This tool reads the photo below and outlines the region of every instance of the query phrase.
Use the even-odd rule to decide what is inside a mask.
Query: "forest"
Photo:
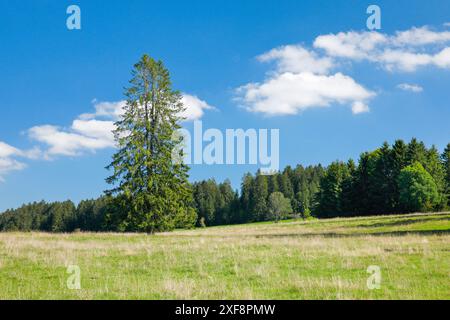
[[[392,146],[386,142],[378,149],[362,153],[357,163],[351,159],[346,162],[336,161],[325,167],[321,165],[303,167],[299,165],[294,168],[288,166],[282,171],[273,175],[263,175],[258,172],[254,174],[246,173],[242,179],[240,191],[233,189],[229,180],[219,183],[213,179],[191,183],[189,187],[192,193],[190,205],[192,213],[187,220],[173,227],[199,227],[234,224],[295,218],[309,219],[311,217],[320,218],[398,214],[402,213],[442,211],[447,209],[450,202],[450,142],[441,154],[436,147],[427,148],[424,143],[414,138],[408,143],[398,139]],[[97,199],[81,201],[77,206],[71,201],[48,203],[44,201],[27,204],[17,209],[8,210],[0,214],[0,231],[42,231],[47,232],[100,231],[131,231],[122,228],[115,222],[122,208],[118,207],[113,195],[106,195]]]

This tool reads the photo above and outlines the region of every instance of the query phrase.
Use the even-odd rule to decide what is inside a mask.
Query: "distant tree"
[[[282,173],[278,175],[277,174],[278,180],[279,191],[287,198],[290,199],[294,198],[294,193],[292,184],[290,178],[290,168],[289,166],[289,170],[286,170]]]
[[[253,208],[252,207],[252,199],[254,179],[252,175],[250,173],[246,173],[242,179],[241,187],[240,206],[240,207],[242,211],[242,220],[245,221],[251,221],[252,217]]]
[[[279,185],[279,174],[273,174],[268,177],[268,190],[269,194],[271,194],[280,190]]]
[[[268,210],[270,214],[269,219],[269,220],[273,220],[278,221],[286,217],[293,212],[291,205],[290,200],[284,197],[284,195],[280,192],[273,192],[269,197],[268,206]]]
[[[194,206],[198,214],[197,226],[201,226],[203,221],[203,224],[208,226],[230,224],[237,223],[242,220],[239,198],[238,194],[232,189],[230,180],[226,180],[218,185],[214,179],[210,179],[210,180],[198,182],[193,184],[194,196]]]
[[[172,156],[173,151],[179,149],[181,139],[174,139],[176,130],[179,129],[180,114],[185,108],[182,103],[180,93],[172,89],[169,73],[161,61],[156,61],[145,54],[134,67],[132,74],[131,85],[125,93],[127,100],[123,116],[116,124],[115,137],[119,150],[113,157],[113,162],[107,167],[114,172],[106,181],[114,187],[106,193],[117,197],[119,206],[124,214],[120,218],[121,222],[119,226],[120,230],[139,231],[150,233],[173,229],[182,222],[196,220],[191,218],[194,214],[192,206],[192,192],[188,179],[188,168],[185,164],[173,161]]]
[[[79,229],[83,231],[93,231],[97,232],[109,229],[105,220],[108,214],[108,212],[111,208],[110,204],[111,200],[109,197],[101,197],[95,200],[84,200],[80,202],[76,210],[76,220],[73,225],[72,229]]]
[[[392,178],[394,182],[392,187],[393,193],[393,200],[394,212],[401,212],[401,209],[399,205],[399,192],[398,185],[397,180],[398,182],[398,177],[402,169],[406,167],[407,163],[407,146],[403,140],[396,140],[392,147]]]
[[[234,191],[231,186],[231,182],[227,179],[223,183],[219,184],[218,188],[219,196],[219,204],[217,208],[217,215],[216,224],[229,224],[233,223],[233,214],[232,210],[235,210],[234,206],[236,199],[236,195]]]
[[[411,165],[417,162],[421,163],[423,166],[426,162],[427,155],[427,151],[426,148],[423,142],[419,142],[416,138],[413,138],[410,142],[407,147],[406,156],[406,163],[407,165]]]
[[[220,197],[218,187],[215,180],[211,179],[206,181],[202,181],[198,183],[195,183],[193,188],[194,192],[194,201],[196,210],[198,215],[199,223],[201,218],[203,218],[204,224],[208,226],[215,225],[217,218],[217,210],[218,206],[219,198]]]
[[[350,215],[356,211],[356,205],[355,203],[357,198],[357,194],[355,192],[355,187],[356,181],[355,183],[357,169],[354,161],[351,158],[347,163],[348,175],[344,178],[342,182],[341,203],[341,209],[343,215]]]
[[[258,173],[253,182],[252,191],[251,201],[252,211],[252,221],[265,221],[268,214],[267,200],[269,195],[268,192],[268,182],[267,176],[262,174]]]
[[[441,156],[443,167],[445,174],[445,190],[446,206],[449,207],[450,205],[450,142],[446,147],[444,151]]]
[[[300,186],[298,191],[293,201],[291,201],[292,206],[294,211],[303,215],[310,210],[311,205],[311,201],[310,190],[307,185],[304,181]]]
[[[437,149],[434,145],[427,151],[426,156],[426,162],[424,166],[425,170],[432,176],[436,184],[440,200],[438,205],[434,209],[438,211],[445,208],[447,204],[447,200],[445,195],[446,189],[446,171],[444,166],[442,162],[441,156]]]
[[[325,174],[320,183],[320,190],[317,195],[317,205],[313,212],[320,217],[330,217],[342,214],[342,187],[343,181],[349,177],[348,169],[346,164],[341,162],[335,161],[327,169]]]
[[[432,211],[440,202],[438,190],[435,182],[433,178],[418,161],[412,165],[408,166],[401,171],[398,180],[400,195],[400,204],[404,212],[415,212],[422,211],[420,212]]]
[[[47,217],[46,222],[43,227],[44,231],[55,232],[66,232],[71,231],[70,227],[75,217],[76,213],[76,209],[74,204],[70,201],[63,202],[56,202],[50,205],[49,209],[46,212]]]

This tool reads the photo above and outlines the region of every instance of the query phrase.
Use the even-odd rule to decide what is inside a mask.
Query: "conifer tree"
[[[251,203],[253,211],[252,213],[253,221],[264,221],[268,216],[268,210],[267,203],[269,195],[268,192],[268,177],[265,175],[263,175],[258,172],[253,182],[252,190]]]
[[[169,73],[161,61],[157,61],[145,54],[134,66],[130,86],[125,93],[127,100],[123,116],[116,124],[116,128],[114,132],[118,150],[113,157],[113,161],[107,168],[113,170],[113,174],[106,181],[115,187],[106,193],[115,196],[120,207],[119,230],[138,231],[150,233],[181,227],[192,226],[196,221],[195,211],[191,208],[192,196],[192,191],[188,182],[188,167],[184,164],[173,160],[172,153],[180,147],[181,139],[174,139],[174,134],[179,127],[180,115],[184,110],[180,93],[172,89]]]
[[[446,204],[448,208],[450,205],[450,142],[446,147],[441,157],[445,173],[445,191],[447,203]]]

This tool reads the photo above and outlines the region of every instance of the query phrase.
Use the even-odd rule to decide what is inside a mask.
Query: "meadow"
[[[303,221],[298,220],[185,230],[153,235],[140,234],[86,233],[62,234],[30,233],[0,233],[0,299],[450,299],[450,213],[435,214],[418,214]],[[81,289],[68,289],[67,280],[72,275],[66,272],[71,264],[80,267]],[[370,266],[377,266],[382,271],[378,289],[368,289],[367,282],[371,274],[366,271]]]

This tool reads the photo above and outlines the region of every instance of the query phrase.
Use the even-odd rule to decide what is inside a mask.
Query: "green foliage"
[[[197,182],[191,186],[183,179],[187,191],[192,190],[193,196],[182,196],[168,212],[176,212],[166,217],[162,210],[162,205],[171,205],[171,201],[161,194],[153,195],[148,202],[153,205],[162,202],[156,216],[164,221],[154,220],[155,231],[176,228],[190,228],[196,225],[200,227],[264,221],[280,219],[280,215],[272,195],[283,195],[283,206],[291,208],[294,217],[299,216],[304,218],[386,214],[420,211],[441,210],[447,208],[450,201],[450,143],[441,155],[434,146],[429,149],[415,138],[408,144],[398,139],[391,147],[385,142],[379,149],[361,154],[358,164],[351,160],[346,163],[336,161],[325,169],[321,165],[305,167],[299,165],[293,169],[288,166],[281,172],[269,176],[261,175],[258,171],[255,175],[245,174],[242,180],[240,194],[231,187],[230,180],[219,184],[213,179]],[[42,202],[25,205],[15,210],[9,210],[0,215],[0,231],[30,231],[69,232],[78,229],[82,231],[136,231],[142,217],[154,218],[151,214],[135,217],[134,200],[138,206],[143,206],[149,195],[137,196],[131,201],[128,192],[118,192],[113,196],[107,196],[94,200],[83,200],[76,208],[70,201],[49,203]],[[147,179],[152,182],[165,181],[161,177]],[[285,214],[291,210],[282,210],[281,217]],[[140,174],[139,179],[147,180]],[[150,223],[141,231],[146,231]]]
[[[391,148],[388,143],[384,143],[381,148],[371,152],[366,152],[361,155],[357,166],[350,160],[346,169],[343,163],[334,163],[327,168],[325,176],[321,179],[321,187],[317,197],[317,202],[314,212],[316,216],[323,217],[353,215],[370,215],[400,213],[424,210],[424,211],[445,209],[448,204],[449,177],[448,170],[449,147],[440,157],[438,150],[433,146],[428,150],[424,143],[412,138],[410,143],[406,144],[401,140],[397,140]],[[398,182],[401,174],[405,176],[404,169],[409,165],[416,166],[421,165],[423,170],[427,175],[425,189],[421,191],[406,187],[404,183],[401,187]],[[433,190],[433,184],[436,188],[436,194]],[[410,204],[405,204],[406,198]],[[422,192],[429,193],[425,196]]]
[[[275,192],[280,192],[288,201],[293,213],[309,218],[311,214],[311,208],[314,202],[314,195],[319,189],[319,183],[324,171],[321,166],[312,166],[305,168],[299,165],[294,169],[288,167],[282,172],[267,176],[258,173],[254,176],[247,172],[242,179],[241,193],[232,190],[231,183],[227,181],[219,184],[213,179],[193,183],[194,197],[194,205],[198,214],[197,226],[202,226],[202,221],[208,226],[232,224],[273,220],[274,216],[270,213],[270,195]]]
[[[259,172],[253,182],[251,202],[253,210],[252,211],[252,221],[262,221],[266,220],[268,213],[268,207],[267,203],[269,194],[268,191],[268,177],[265,175],[261,175]]]
[[[342,193],[342,187],[343,183],[349,176],[349,171],[347,165],[341,162],[333,162],[328,168],[320,183],[320,190],[317,195],[317,205],[315,209],[316,212],[323,216],[329,217],[341,214],[343,212]]]
[[[181,139],[174,139],[175,133],[179,129],[180,113],[185,109],[181,102],[181,97],[180,93],[172,89],[169,73],[162,63],[144,55],[134,67],[129,87],[126,91],[127,102],[124,110],[124,114],[116,124],[115,137],[119,149],[108,168],[114,172],[106,181],[114,186],[107,194],[118,198],[118,206],[121,210],[120,216],[115,218],[120,230],[145,232],[150,233],[168,230],[178,227],[192,227],[196,220],[190,206],[192,202],[192,191],[187,179],[188,166],[172,160],[172,152],[179,149]]]
[[[14,210],[8,210],[0,215],[0,231],[35,231],[58,232],[71,232],[78,228],[81,231],[98,231],[109,230],[105,224],[105,219],[108,207],[108,198],[102,197],[96,200],[87,200],[83,201],[76,207],[71,201],[48,203],[43,201],[28,204]]]
[[[291,205],[290,200],[284,197],[283,193],[279,192],[274,192],[269,196],[268,205],[268,209],[270,216],[269,215],[269,220],[279,221],[280,220],[288,217],[293,211]]]
[[[438,188],[433,178],[424,168],[419,162],[416,162],[412,165],[408,166],[401,171],[398,178],[398,182],[400,193],[400,204],[404,212],[422,212],[433,211],[440,202],[440,197],[438,192]]]
[[[446,147],[442,155],[441,154],[441,158],[443,165],[445,176],[445,193],[444,198],[446,201],[446,205],[450,205],[450,142]]]
[[[226,180],[224,183],[218,184],[212,179],[199,182],[193,184],[194,196],[194,206],[198,214],[198,220],[197,225],[200,226],[203,224],[210,226],[216,225],[227,224],[240,223],[239,199],[237,193],[232,189],[230,181]]]

